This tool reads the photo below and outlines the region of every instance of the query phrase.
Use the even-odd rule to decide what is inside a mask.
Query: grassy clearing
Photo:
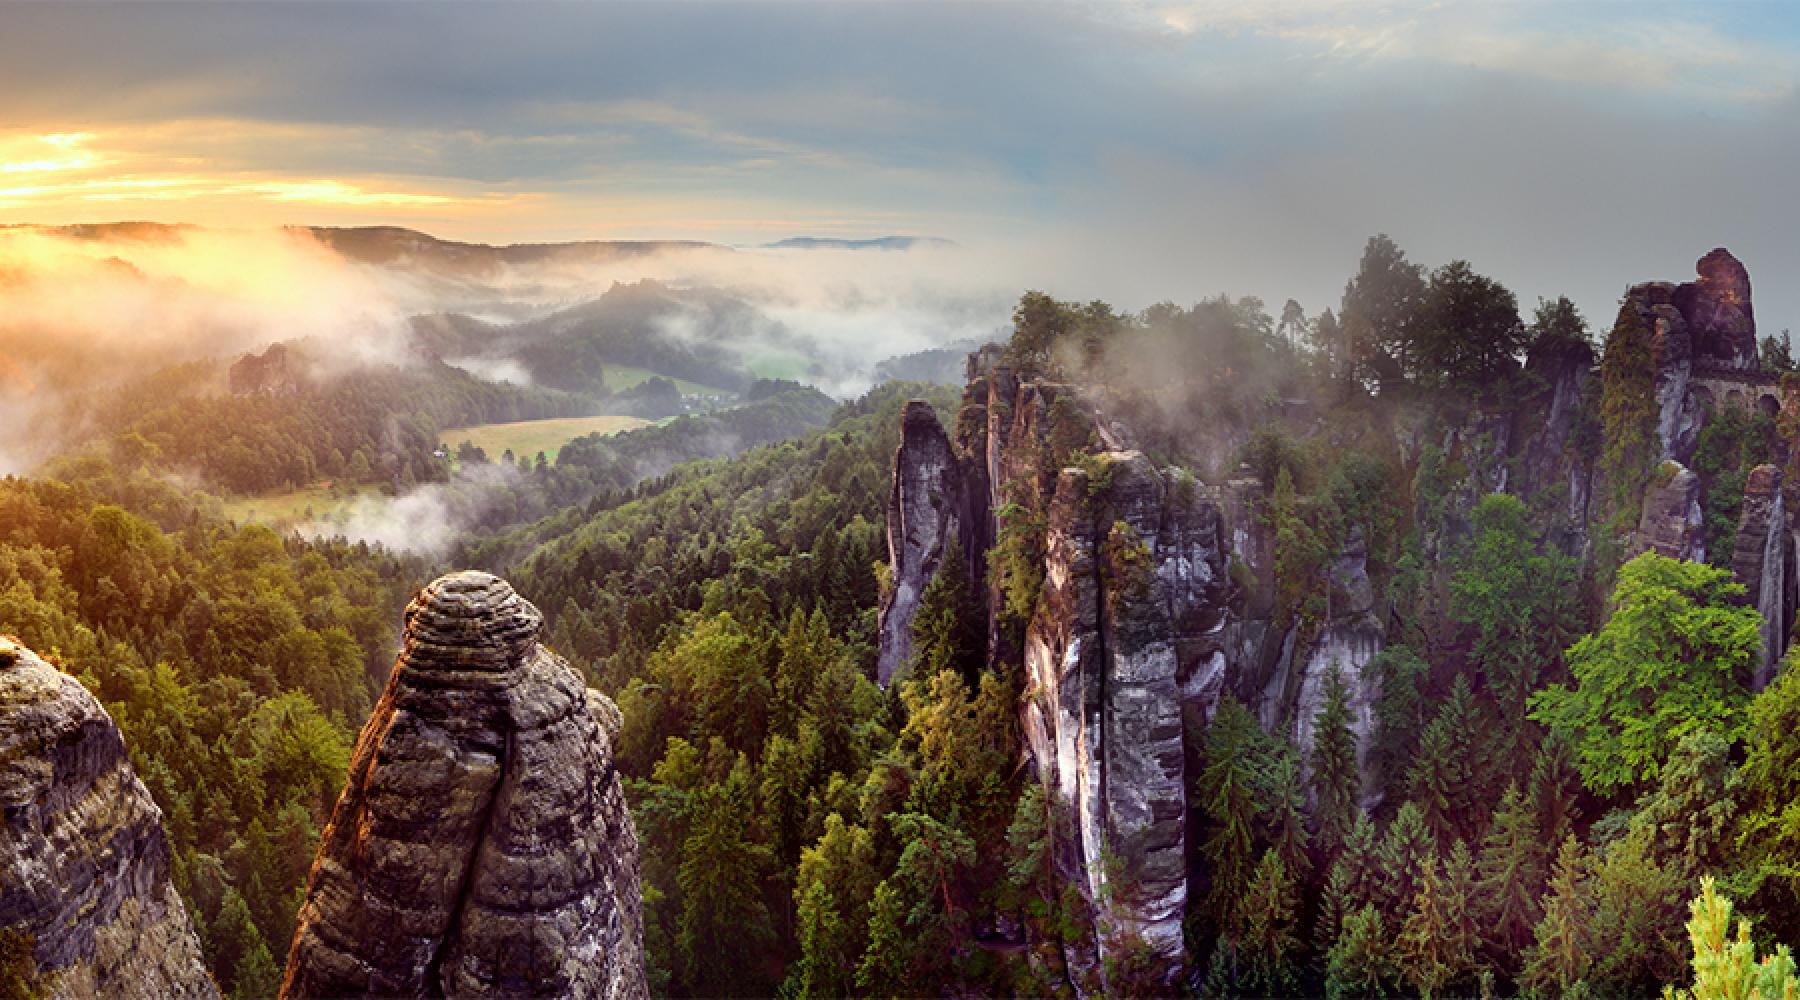
[[[291,527],[311,521],[330,518],[362,497],[379,493],[379,488],[373,485],[345,486],[334,489],[329,482],[321,482],[293,491],[258,497],[223,500],[223,508],[227,517],[240,522],[258,522],[281,528]]]
[[[534,456],[542,450],[553,462],[561,446],[574,439],[595,432],[610,434],[645,426],[651,421],[629,416],[601,415],[489,424],[442,430],[439,439],[454,451],[464,440],[470,441],[496,461],[509,449],[517,456]]]
[[[608,391],[617,392],[637,385],[654,377],[662,377],[674,383],[683,395],[731,395],[727,390],[665,375],[645,369],[607,364],[603,368],[603,380]]]

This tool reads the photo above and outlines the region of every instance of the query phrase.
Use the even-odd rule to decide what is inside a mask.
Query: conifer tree
[[[1522,981],[1540,992],[1562,994],[1586,979],[1593,960],[1594,940],[1593,916],[1586,880],[1586,863],[1580,843],[1570,836],[1563,844],[1558,853],[1542,917],[1535,930],[1535,942],[1526,955]]]
[[[1398,941],[1398,965],[1404,977],[1427,1000],[1444,987],[1457,975],[1463,957],[1458,952],[1455,932],[1452,926],[1450,902],[1447,898],[1436,857],[1427,857],[1419,878],[1411,909],[1401,923]]]
[[[1319,953],[1325,955],[1339,938],[1343,921],[1366,905],[1377,903],[1384,898],[1383,880],[1373,824],[1366,814],[1359,813],[1351,829],[1344,848],[1330,869],[1321,901],[1314,937]]]
[[[1205,909],[1227,928],[1249,881],[1254,863],[1253,847],[1258,811],[1256,797],[1258,776],[1253,769],[1253,748],[1262,734],[1257,722],[1229,693],[1221,701],[1206,732],[1203,767],[1197,783],[1200,808],[1209,829],[1201,844],[1201,853],[1210,871],[1211,887]]]
[[[1443,867],[1444,898],[1449,932],[1450,954],[1454,957],[1453,976],[1457,979],[1471,975],[1478,967],[1478,950],[1481,939],[1478,914],[1475,905],[1475,887],[1476,869],[1472,855],[1465,842],[1458,840],[1453,845]]]
[[[1457,675],[1450,694],[1424,732],[1418,753],[1409,771],[1408,796],[1423,809],[1425,821],[1441,844],[1468,833],[1481,811],[1479,803],[1481,771],[1476,742],[1477,710],[1467,676]]]
[[[1330,1000],[1346,1000],[1386,996],[1385,986],[1394,967],[1393,942],[1379,910],[1372,904],[1366,904],[1343,917],[1342,929],[1327,953],[1326,992]]]
[[[899,891],[885,879],[877,885],[871,901],[868,934],[869,943],[856,970],[855,977],[857,990],[866,996],[894,996],[910,981],[915,938],[906,929],[906,906]]]
[[[1579,815],[1577,795],[1580,779],[1570,748],[1553,734],[1546,734],[1539,744],[1535,754],[1526,797],[1535,811],[1538,832],[1543,845],[1559,844],[1572,832]],[[1544,852],[1547,861],[1549,852],[1547,846]]]
[[[1693,949],[1691,964],[1694,975],[1693,990],[1665,991],[1668,1000],[1793,1000],[1800,995],[1800,979],[1795,961],[1787,945],[1778,945],[1771,954],[1758,958],[1748,919],[1739,920],[1735,938],[1730,934],[1733,901],[1717,892],[1715,881],[1709,877],[1701,879],[1701,895],[1693,900],[1687,928]]]
[[[1316,804],[1314,814],[1315,844],[1322,867],[1328,868],[1341,853],[1360,812],[1361,778],[1357,762],[1356,736],[1351,727],[1347,688],[1341,672],[1335,668],[1328,673],[1325,684],[1325,702],[1314,719],[1313,742],[1310,757],[1312,785]]]
[[[1509,974],[1517,973],[1517,957],[1530,941],[1539,918],[1538,897],[1546,877],[1544,849],[1538,833],[1536,812],[1515,784],[1508,786],[1485,840],[1479,862],[1476,897],[1488,955]]]
[[[1274,848],[1264,852],[1251,880],[1242,904],[1242,938],[1239,944],[1239,954],[1246,967],[1245,983],[1252,991],[1263,995],[1276,996],[1294,993],[1297,982],[1295,958],[1300,941],[1296,933],[1299,905],[1299,888],[1281,856]]]
[[[1384,836],[1379,851],[1384,916],[1396,924],[1405,918],[1418,890],[1418,881],[1428,861],[1435,857],[1436,847],[1431,833],[1426,825],[1423,813],[1416,804],[1409,802],[1400,807]]]

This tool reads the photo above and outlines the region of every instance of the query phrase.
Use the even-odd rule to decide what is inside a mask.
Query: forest
[[[1779,418],[1717,414],[1698,442],[1707,562],[1625,551],[1644,491],[1657,483],[1645,331],[1627,309],[1597,344],[1568,299],[1541,302],[1526,323],[1511,292],[1459,261],[1427,271],[1377,236],[1333,313],[1223,298],[1129,312],[1026,293],[1004,355],[1018,370],[1085,386],[1136,425],[1142,448],[1212,484],[1246,469],[1269,489],[1260,524],[1274,550],[1270,617],[1307,635],[1331,619],[1325,567],[1354,535],[1363,541],[1387,642],[1369,668],[1380,678],[1371,745],[1359,747],[1346,682],[1331,683],[1306,753],[1259,721],[1240,690],[1222,694],[1191,768],[1185,993],[1203,996],[1648,996],[1673,986],[1701,997],[1793,996],[1795,964],[1781,943],[1800,939],[1800,687],[1792,668],[1756,690],[1760,618],[1728,564],[1749,468],[1791,464],[1797,429]],[[885,690],[873,681],[878,605],[889,586],[886,512],[903,404],[922,397],[953,427],[959,399],[943,387],[891,382],[841,406],[797,385],[757,384],[744,408],[568,446],[553,463],[524,461],[518,503],[475,529],[446,562],[502,572],[548,616],[546,641],[616,700],[626,720],[616,748],[639,838],[652,993],[678,996],[1071,995],[1062,943],[1080,933],[1071,887],[1056,877],[1046,792],[1022,765],[1018,706],[1029,684],[1017,657],[991,656],[986,598],[959,551],[924,591],[906,671]],[[226,521],[208,498],[162,475],[160,455],[181,456],[231,488],[252,489],[363,462],[423,480],[438,427],[553,404],[478,388],[447,397],[432,384],[348,379],[316,395],[227,398],[198,411],[120,400],[121,435],[0,486],[0,624],[101,696],[167,821],[178,883],[219,984],[234,997],[271,995],[322,822],[344,780],[351,744],[387,674],[406,597],[445,565],[344,541],[308,541]],[[1542,394],[1545,358],[1603,356],[1567,448],[1606,470],[1591,545],[1552,498],[1471,486],[1503,481],[1474,448],[1450,452],[1408,428],[1461,425]],[[1018,642],[1042,584],[1043,497],[1007,506],[986,571],[1004,596],[995,626]],[[1161,994],[1126,946],[1108,961],[1110,993]],[[1078,431],[1052,461],[1081,464],[1096,441]],[[370,452],[380,423],[404,427],[399,451]],[[1782,339],[1766,339],[1764,365],[1791,371]],[[232,451],[202,441],[212,426],[234,428]],[[234,437],[251,425],[277,437],[259,444]],[[236,449],[292,463],[239,462]]]

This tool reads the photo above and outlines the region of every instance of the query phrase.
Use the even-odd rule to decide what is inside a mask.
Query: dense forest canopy
[[[1462,260],[1425,269],[1383,235],[1372,239],[1334,312],[1221,297],[1127,313],[1030,291],[1019,300],[1005,361],[1037,378],[1081,386],[1084,407],[1132,427],[1138,447],[1204,485],[1254,478],[1268,494],[1256,525],[1273,549],[1271,587],[1233,584],[1283,628],[1314,636],[1333,619],[1329,566],[1360,545],[1386,642],[1368,668],[1380,683],[1364,744],[1346,678],[1331,678],[1305,750],[1257,717],[1240,690],[1223,693],[1190,766],[1186,991],[1208,996],[1650,995],[1678,983],[1701,997],[1746,996],[1726,979],[1794,990],[1791,958],[1752,959],[1800,936],[1800,842],[1795,811],[1800,685],[1791,668],[1757,691],[1760,616],[1729,568],[1749,468],[1795,454],[1791,421],[1722,411],[1704,425],[1693,466],[1701,482],[1706,562],[1626,551],[1645,491],[1657,487],[1652,345],[1636,314],[1623,309],[1550,466],[1595,461],[1606,470],[1597,530],[1528,478],[1493,435],[1534,430],[1559,370],[1589,372],[1598,351],[1584,319],[1566,298],[1540,302],[1526,319],[1512,293]],[[652,990],[659,995],[1067,995],[1075,978],[1061,946],[1079,933],[1071,887],[1057,878],[1045,790],[1022,768],[1018,705],[1029,684],[1018,658],[992,655],[996,635],[1016,649],[1042,592],[1047,497],[1018,497],[1002,509],[986,572],[1001,599],[992,622],[966,552],[946,557],[921,598],[907,670],[885,690],[873,681],[878,609],[888,577],[887,506],[903,404],[921,397],[953,428],[959,400],[945,387],[890,383],[842,406],[796,383],[745,382],[742,407],[564,447],[553,462],[519,455],[510,499],[469,530],[448,561],[502,572],[548,616],[547,640],[623,709],[618,755],[640,841]],[[221,987],[242,998],[271,993],[320,828],[344,779],[350,747],[393,658],[400,604],[443,564],[338,540],[303,540],[222,518],[217,504],[162,474],[181,463],[236,491],[344,475],[411,484],[450,477],[437,432],[456,423],[582,412],[577,395],[501,387],[440,366],[354,375],[298,391],[165,400],[201,368],[165,372],[110,404],[115,435],[28,478],[0,480],[0,632],[14,634],[93,688],[115,717],[170,830],[177,878]],[[1043,461],[1100,475],[1098,433],[1063,412],[1072,429]],[[1148,955],[1115,948],[1104,974],[1114,993],[1157,992]],[[540,352],[577,390],[594,381],[577,360]],[[1784,344],[1763,343],[1762,363],[1792,369]],[[1108,551],[1129,562],[1134,541],[1121,531]],[[1748,917],[1753,938],[1735,944],[1735,916]]]

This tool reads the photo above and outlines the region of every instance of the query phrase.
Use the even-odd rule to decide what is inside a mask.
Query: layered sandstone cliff
[[[10,639],[0,638],[0,871],[0,929],[30,936],[39,994],[52,998],[106,997],[181,1000],[218,997],[218,990],[203,965],[199,941],[169,876],[170,856],[160,811],[132,769],[119,731],[97,700],[77,682]]]
[[[363,995],[635,998],[646,996],[635,832],[613,766],[611,745],[621,722],[616,708],[537,640],[543,617],[503,581],[483,573],[463,572],[441,578],[420,592],[405,611],[405,643],[385,692],[358,739],[347,784],[322,839],[281,991],[288,998]]]

